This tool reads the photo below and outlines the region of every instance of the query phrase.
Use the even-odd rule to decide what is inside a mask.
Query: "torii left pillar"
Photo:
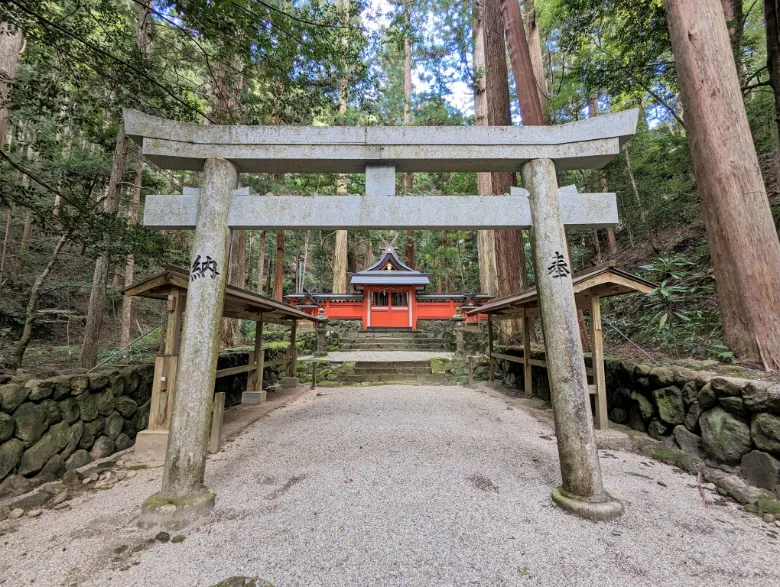
[[[174,527],[184,525],[200,513],[213,507],[216,494],[204,485],[205,464],[219,348],[220,323],[223,310],[230,241],[228,222],[233,190],[237,187],[238,173],[234,165],[225,159],[206,159],[203,170],[203,181],[199,196],[197,223],[191,255],[190,277],[175,388],[175,402],[173,408],[161,491],[149,497],[143,504],[139,525]]]

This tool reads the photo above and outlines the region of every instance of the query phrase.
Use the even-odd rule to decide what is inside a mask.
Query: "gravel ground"
[[[432,358],[453,358],[454,354],[449,352],[439,351],[335,351],[331,351],[326,357],[322,357],[322,360],[338,362],[350,361],[383,362],[412,361],[426,361]],[[300,357],[301,360],[315,358],[312,356]]]
[[[277,585],[780,585],[778,529],[728,503],[706,506],[694,477],[631,453],[601,451],[606,485],[626,505],[626,513],[616,522],[596,524],[570,516],[552,504],[549,491],[560,482],[556,446],[549,427],[518,407],[518,401],[493,391],[451,387],[340,387],[309,393],[255,423],[209,461],[206,481],[218,494],[216,509],[197,526],[186,529],[183,544],[146,542],[154,533],[139,531],[134,524],[142,500],[159,488],[161,469],[147,470],[111,489],[74,498],[72,509],[0,524],[0,585],[208,586],[231,575],[258,575]],[[705,491],[708,502],[718,501]]]

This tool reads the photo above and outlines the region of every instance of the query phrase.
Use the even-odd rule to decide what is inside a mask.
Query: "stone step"
[[[399,346],[389,347],[381,345],[341,345],[338,350],[341,351],[385,351],[389,352],[402,351],[408,351],[412,352],[416,351],[445,352],[444,348],[440,345],[431,344],[433,345],[405,346]]]
[[[430,365],[429,361],[395,361],[391,362],[375,361],[361,361],[355,363],[355,371],[368,370],[373,370],[377,369],[381,370],[390,368],[400,370],[416,372],[423,371],[430,372]]]
[[[436,334],[425,331],[402,330],[388,329],[375,330],[360,331],[348,334],[345,338],[436,338]]]
[[[437,385],[438,384],[443,385],[449,383],[445,375],[437,374],[429,374],[404,376],[401,374],[388,373],[386,374],[359,375],[348,375],[343,380],[348,383],[379,383],[386,384],[390,383],[399,384],[407,384],[412,383]]]
[[[405,343],[410,344],[428,344],[441,341],[438,339],[431,337],[402,338],[400,337],[346,337],[342,339],[342,344],[368,343],[375,344],[390,344],[388,345]]]

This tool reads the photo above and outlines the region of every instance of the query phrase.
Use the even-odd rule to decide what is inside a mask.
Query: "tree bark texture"
[[[542,111],[546,108],[547,94],[548,91],[540,31],[538,26],[536,5],[534,0],[525,0],[524,5],[526,13],[526,20],[527,36],[531,61]]]
[[[103,317],[109,268],[109,260],[107,252],[103,252],[96,261],[87,313],[87,318],[79,363],[79,367],[90,369],[97,363],[97,352]],[[127,146],[127,140],[124,129],[124,125],[120,124],[113,160],[111,175],[109,181],[104,208],[106,213],[115,214],[118,206],[125,167]]]
[[[501,0],[484,0],[483,24],[484,28],[485,66],[486,81],[485,88],[487,120],[489,126],[511,126],[510,98]],[[498,296],[506,296],[522,290],[525,279],[525,258],[521,231],[516,230],[495,231],[495,244],[498,290]],[[491,194],[507,194],[515,181],[515,173],[491,173]],[[502,332],[511,330],[520,331],[516,323],[513,328],[505,328]]]
[[[61,236],[54,249],[44,270],[35,279],[30,292],[30,297],[27,306],[22,334],[15,348],[11,362],[8,366],[12,369],[15,369],[22,365],[24,355],[32,336],[32,330],[38,305],[41,295],[41,291],[44,283],[51,273],[61,251],[69,237],[67,233]]]
[[[7,128],[8,108],[10,100],[12,85],[18,67],[19,57],[24,45],[24,36],[21,30],[11,28],[9,23],[0,23],[0,146],[4,145],[4,140]]]
[[[767,369],[780,370],[780,242],[774,225],[747,118],[722,7],[718,0],[664,0],[683,104],[685,108],[689,139],[717,287],[726,343],[744,360],[759,363]]]
[[[127,215],[131,224],[136,224],[138,221],[142,183],[143,162],[139,155],[136,160],[135,177],[132,194],[132,198],[130,206],[127,210]],[[126,346],[130,341],[130,336],[132,320],[133,297],[125,296],[123,298],[120,347]],[[124,280],[124,287],[126,288],[132,285],[134,277],[134,259],[132,255],[127,258]]]
[[[524,126],[539,126],[544,124],[542,108],[536,81],[536,74],[533,69],[529,47],[525,32],[521,11],[517,0],[503,0],[502,3],[505,32],[516,85],[516,91],[519,102]]]
[[[348,243],[348,233],[344,230],[337,230],[335,234],[335,241],[333,265],[333,293],[346,293],[347,289]]]
[[[257,273],[257,294],[263,294],[263,281],[265,265],[266,234],[266,230],[261,230],[258,239],[258,250]]]
[[[485,58],[483,4],[484,0],[479,0],[475,4],[473,24],[473,59],[475,76],[474,85],[475,117],[477,126],[488,126],[486,86]],[[496,262],[495,231],[490,230],[483,230],[477,232],[480,279],[481,292],[493,296],[498,296],[498,276]],[[490,173],[477,173],[478,195],[493,195],[492,182]]]
[[[766,34],[767,58],[767,66],[769,73],[769,81],[773,92],[774,104],[775,147],[777,152],[775,158],[777,178],[780,178],[780,0],[764,0],[764,10]]]
[[[274,281],[274,291],[273,296],[275,300],[282,301],[283,299],[283,287],[284,267],[285,235],[284,231],[277,231],[276,254],[275,272]]]

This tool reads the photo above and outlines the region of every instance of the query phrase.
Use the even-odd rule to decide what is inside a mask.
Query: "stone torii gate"
[[[564,227],[608,227],[619,223],[615,193],[582,194],[558,188],[555,170],[601,168],[620,152],[621,145],[636,131],[637,109],[558,126],[536,127],[315,127],[213,126],[184,124],[126,109],[124,116],[126,134],[142,145],[142,155],[164,169],[203,171],[202,188],[177,196],[146,196],[144,226],[164,229],[196,229],[190,258],[192,275],[183,329],[173,412],[161,491],[143,502],[141,524],[180,524],[214,504],[215,494],[203,484],[210,409],[218,349],[219,325],[225,289],[231,229],[299,230],[310,229],[517,229],[531,227],[539,298],[563,484],[553,491],[553,499],[562,507],[589,519],[604,520],[620,515],[623,506],[604,490],[596,445]],[[484,196],[395,196],[396,172],[521,172],[525,188],[512,195]],[[256,196],[237,188],[239,173],[366,173],[366,196]]]

